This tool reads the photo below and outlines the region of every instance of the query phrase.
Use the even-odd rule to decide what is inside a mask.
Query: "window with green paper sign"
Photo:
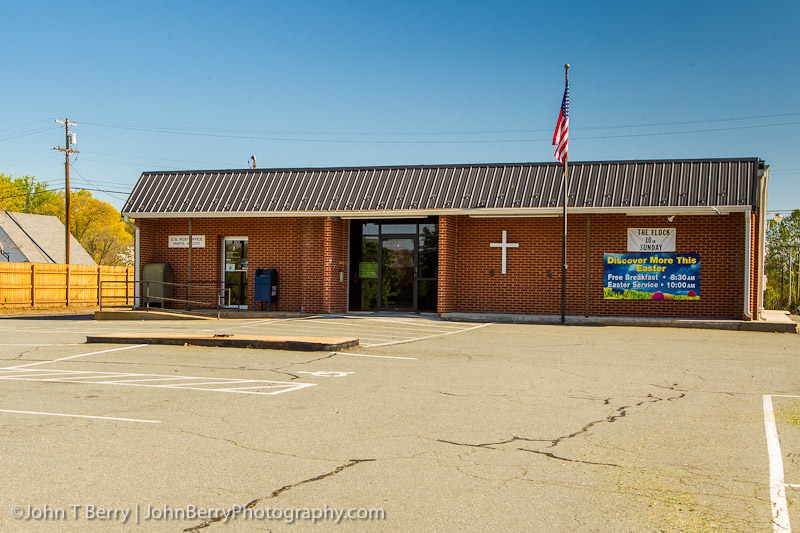
[[[359,277],[363,279],[366,278],[378,278],[378,261],[363,261],[359,263]]]

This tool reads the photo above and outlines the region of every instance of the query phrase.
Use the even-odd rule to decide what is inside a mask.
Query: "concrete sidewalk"
[[[118,344],[144,344],[181,345],[281,350],[300,351],[337,351],[357,346],[359,342],[358,338],[327,337],[289,336],[235,335],[231,334],[219,335],[205,335],[186,333],[174,334],[152,333],[115,333],[117,334],[87,335],[87,343]]]
[[[566,324],[576,326],[614,326],[686,328],[788,333],[798,333],[800,328],[796,322],[792,320],[787,311],[764,310],[765,320],[755,321],[734,320],[623,317],[598,317],[566,316]],[[95,312],[95,320],[216,320],[216,311],[212,317],[208,312],[196,311],[190,312],[135,309],[131,310],[104,310]],[[560,324],[560,315],[513,314],[493,313],[455,313],[442,313],[439,318],[450,321],[537,324]],[[288,312],[274,312],[223,310],[220,315],[220,319],[271,319],[300,318],[312,316],[304,313]],[[380,316],[384,313],[369,313],[370,316]],[[386,312],[386,317],[395,314]]]
[[[200,309],[187,311],[181,310],[141,309],[142,308],[131,309],[99,310],[94,313],[95,320],[217,320],[217,311]],[[219,313],[219,319],[270,319],[299,318],[311,315],[306,313],[290,312],[268,312],[244,310],[222,309]]]
[[[706,319],[647,318],[631,317],[598,317],[566,316],[566,325],[595,326],[665,327],[680,328],[711,329],[744,331],[791,333],[798,333],[798,324],[790,319],[788,311],[766,311],[764,313],[765,320],[755,321]],[[499,313],[443,313],[441,317],[448,320],[464,322],[487,322],[533,324],[543,324],[552,325],[561,323],[560,315],[507,314]]]

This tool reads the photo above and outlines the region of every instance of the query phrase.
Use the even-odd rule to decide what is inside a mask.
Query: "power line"
[[[20,128],[25,127],[47,121],[48,123],[50,119],[42,119],[40,120],[39,120],[23,124],[0,129],[0,131],[7,131]]]
[[[468,135],[536,133],[550,131],[550,129],[521,129],[457,131],[453,130],[435,131],[336,131],[302,130],[256,130],[160,125],[134,123],[82,120],[82,124],[111,128],[139,130],[166,133],[212,133],[219,132],[244,135],[249,134],[272,135],[308,135],[381,136],[408,135],[413,136],[436,135]],[[683,121],[660,122],[637,124],[593,126],[580,127],[583,130],[592,130],[615,129],[670,126],[738,121],[800,116],[800,111],[788,113]]]
[[[12,189],[17,189],[20,185],[14,182],[21,178],[15,178],[15,181],[11,181],[6,185],[0,187],[0,194]],[[37,180],[34,176],[28,176],[35,180],[35,185],[49,186],[49,182]]]
[[[31,193],[23,193],[11,195],[0,197],[0,200],[12,198],[22,197],[39,194],[43,192],[55,192],[62,191],[64,188],[55,188],[51,189],[48,189],[40,191],[35,191]]]
[[[29,159],[33,158],[33,161],[42,160],[47,158],[36,158],[33,156],[38,156],[46,153],[51,156],[55,155],[49,150],[41,150],[43,151],[31,152],[26,154],[22,154],[4,159],[0,160],[0,164],[4,164],[5,165],[14,163],[17,164]]]
[[[48,131],[52,131],[54,129],[52,126],[48,126],[48,127],[30,131],[25,133],[0,138],[0,141],[4,141],[18,138],[36,134]]]
[[[271,141],[282,142],[308,142],[331,143],[366,144],[474,144],[507,143],[551,142],[552,138],[526,139],[482,139],[460,140],[368,140],[345,139],[295,138],[220,134],[183,131],[162,131],[154,129],[146,129],[142,128],[141,131],[146,131],[193,136]],[[589,140],[619,138],[626,138],[703,133],[795,125],[800,124],[800,120],[790,122],[756,125],[737,126],[668,132],[658,132],[596,136],[573,136],[573,140]],[[138,129],[136,128],[122,128],[126,129]]]
[[[632,134],[586,137],[572,137],[575,139],[585,140],[592,139],[601,139],[616,138],[672,135],[698,133],[704,133],[722,131],[729,131],[756,128],[760,128],[784,126],[800,124],[800,121],[794,121],[790,122],[778,123],[772,124],[754,125],[740,126],[721,128],[711,128],[699,130],[693,130],[670,132],[660,132]]]
[[[91,162],[100,163],[108,165],[120,165],[135,166],[141,168],[143,163],[133,163],[117,161],[107,161],[90,159],[86,158],[82,158],[82,161],[87,162]],[[173,169],[173,167],[162,166],[156,165],[150,165],[151,168],[164,169]]]
[[[100,186],[92,182],[83,176],[81,172],[75,167],[74,163],[73,162],[72,168],[82,179],[91,185],[95,187],[98,187],[98,192]],[[116,197],[114,193],[106,191],[101,191],[118,199],[123,200],[125,199],[118,196],[117,195]],[[123,194],[125,193],[120,193]]]
[[[146,160],[161,161],[176,162],[195,163],[211,165],[219,165],[219,163],[214,162],[191,160],[187,160],[163,158],[154,157],[138,156],[129,155],[88,151],[83,151],[84,154],[90,154],[125,158]]]
[[[44,192],[59,192],[64,190],[64,188],[53,188],[39,191],[35,191],[30,193],[22,193],[4,196],[0,196],[0,200],[12,198],[23,197],[31,195],[34,196],[37,194],[40,194]],[[109,194],[130,194],[130,191],[118,191],[95,188],[82,188],[78,190],[84,190],[92,192],[101,192]]]

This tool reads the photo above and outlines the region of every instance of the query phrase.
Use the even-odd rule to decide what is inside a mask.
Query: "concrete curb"
[[[637,318],[633,317],[587,317],[566,316],[566,325],[575,326],[617,326],[640,327],[664,327],[766,332],[791,333],[798,334],[798,324],[790,320],[784,321],[748,321],[726,320]],[[487,313],[443,313],[440,317],[446,320],[469,322],[488,322],[549,325],[560,325],[560,315],[538,315]]]
[[[358,346],[360,339],[352,338],[308,337],[282,336],[254,336],[250,335],[242,336],[236,335],[224,336],[181,334],[161,334],[157,335],[147,334],[108,334],[106,335],[93,335],[87,336],[87,343],[120,344],[134,344],[185,345],[215,347],[243,348],[300,351],[336,351]]]
[[[132,310],[104,310],[95,312],[95,320],[132,320],[136,321],[149,320],[217,320],[216,311],[206,313],[201,311],[193,312],[178,312],[134,309]],[[304,313],[274,312],[223,310],[220,313],[220,319],[261,319],[266,320],[270,319],[299,318],[312,316]]]
[[[159,311],[141,311],[137,310],[115,311],[107,311],[96,311],[94,315],[95,320],[133,320],[137,321],[152,320],[216,320],[216,317],[211,317]]]

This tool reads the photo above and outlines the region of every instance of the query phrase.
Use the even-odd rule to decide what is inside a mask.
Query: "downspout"
[[[752,228],[751,211],[747,210],[745,214],[745,256],[744,283],[744,315],[748,320],[752,320],[752,316],[751,307],[752,303],[751,296],[751,278],[752,274],[751,267],[751,246]]]
[[[767,225],[766,215],[767,211],[767,198],[769,175],[769,166],[764,164],[764,169],[758,171],[760,193],[759,198],[760,203],[759,208],[759,236],[757,283],[757,319],[763,320],[764,303],[765,263],[766,250],[765,246]]]
[[[140,251],[140,227],[129,220],[128,216],[123,216],[124,220],[135,232],[135,257],[134,266],[135,270],[134,275],[134,307],[140,307]]]

